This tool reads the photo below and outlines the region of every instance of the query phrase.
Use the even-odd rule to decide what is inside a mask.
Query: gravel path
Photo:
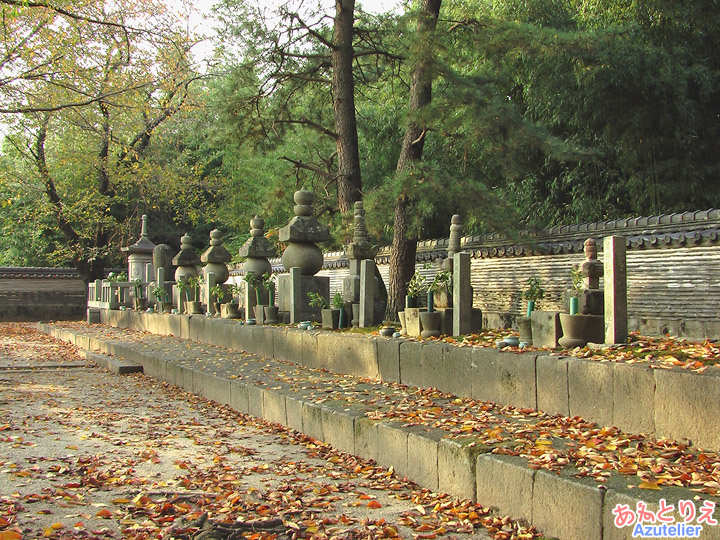
[[[504,517],[491,517],[479,506],[430,493],[396,477],[390,472],[289,430],[250,417],[142,375],[119,376],[95,367],[73,367],[87,364],[72,347],[39,334],[28,325],[0,323],[0,539],[27,538],[192,538],[211,537],[206,527],[223,522],[234,531],[261,522],[270,529],[244,532],[246,537],[285,538],[327,537],[350,538],[434,537],[492,538],[479,523],[491,524],[496,538],[534,538]],[[436,513],[454,512],[455,522]],[[65,368],[47,368],[65,362]],[[206,532],[198,532],[205,521]]]

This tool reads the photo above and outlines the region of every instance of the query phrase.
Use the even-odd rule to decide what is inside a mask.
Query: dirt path
[[[141,375],[119,376],[94,367],[46,368],[57,363],[86,364],[70,347],[33,331],[29,325],[0,324],[0,540],[19,538],[201,538],[227,538],[241,526],[263,520],[269,529],[243,532],[249,538],[390,538],[395,537],[532,538],[536,535],[501,517],[490,517],[481,507],[422,490],[373,464],[333,450],[328,446],[275,425],[268,424]],[[209,525],[224,522],[229,529],[214,536],[197,531],[207,516]],[[21,366],[46,369],[19,370]]]

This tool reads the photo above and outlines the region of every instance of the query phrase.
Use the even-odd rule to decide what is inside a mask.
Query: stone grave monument
[[[574,269],[581,271],[583,288],[578,298],[578,312],[575,316],[564,313],[560,313],[560,319],[563,336],[557,340],[560,346],[567,347],[584,346],[586,342],[603,343],[605,339],[605,334],[603,312],[604,307],[603,292],[599,287],[599,281],[603,274],[603,264],[597,260],[597,242],[592,238],[588,238],[584,243],[585,260],[578,264],[573,265]],[[568,302],[572,292],[567,290]],[[575,327],[583,329],[576,331]]]
[[[187,285],[189,279],[199,276],[198,267],[201,263],[200,259],[194,251],[192,247],[192,237],[187,233],[181,237],[181,249],[172,260],[172,264],[176,267],[175,274],[175,279],[176,283],[183,283]],[[178,294],[178,308],[182,313],[183,309],[183,304],[187,299]]]
[[[375,264],[365,270],[368,275],[364,289],[361,285],[362,261],[367,260],[373,261],[379,246],[371,244],[368,238],[365,217],[365,212],[362,201],[356,201],[354,205],[354,230],[353,241],[346,246],[345,253],[349,261],[349,274],[343,278],[343,296],[346,312],[346,321],[352,320],[353,326],[370,326],[383,320],[387,302],[387,291],[383,280]],[[361,298],[361,290],[366,290],[368,298]],[[356,305],[355,310],[355,316],[347,317],[352,314],[352,305]],[[361,306],[364,317],[361,324],[360,317]]]
[[[131,281],[139,279],[142,283],[146,284],[154,280],[153,259],[153,251],[156,246],[150,240],[148,234],[147,215],[143,215],[141,219],[141,233],[140,237],[136,243],[121,249],[123,252],[128,253],[128,279]]]
[[[265,223],[263,219],[256,216],[250,220],[250,237],[239,250],[239,256],[247,258],[243,264],[244,275],[251,273],[258,279],[266,273],[272,273],[272,267],[268,259],[276,254],[275,246],[264,235],[264,229]],[[243,297],[246,319],[253,318],[254,309],[257,303],[257,296],[255,288],[244,282],[244,293]],[[268,305],[269,292],[261,286],[260,291],[261,305]],[[256,324],[263,324],[263,314],[255,314]]]
[[[204,265],[203,271],[204,277],[204,285],[203,292],[204,302],[207,307],[207,312],[211,314],[216,314],[215,308],[213,304],[214,300],[210,291],[212,287],[218,284],[224,284],[229,277],[229,272],[226,263],[230,261],[232,257],[228,251],[222,244],[222,233],[219,229],[215,229],[210,232],[210,246],[201,256],[201,261]]]
[[[279,231],[279,241],[289,243],[281,256],[285,270],[290,273],[280,275],[278,281],[278,301],[280,313],[289,313],[290,324],[310,319],[320,320],[320,309],[309,306],[308,292],[318,293],[329,301],[329,277],[314,276],[323,266],[323,253],[315,243],[330,240],[329,228],[321,224],[312,214],[313,193],[302,188],[294,193],[294,216],[287,225]]]
[[[168,279],[171,275],[172,269],[172,250],[170,246],[166,244],[158,244],[153,250],[154,281],[150,284],[152,289],[156,286],[164,288],[166,292],[166,298],[174,304],[173,293],[173,281]],[[150,295],[152,300],[155,300],[154,295]]]

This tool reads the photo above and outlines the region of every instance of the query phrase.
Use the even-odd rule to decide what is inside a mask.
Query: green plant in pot
[[[155,286],[152,290],[152,294],[156,297],[157,301],[157,312],[163,312],[165,303],[167,303],[168,299],[168,294],[166,289],[162,286]]]
[[[278,324],[278,308],[275,304],[275,275],[270,272],[266,272],[261,277],[262,287],[268,291],[268,305],[264,306],[265,324]]]
[[[572,285],[572,295],[570,298],[570,313],[560,313],[560,319],[563,336],[557,341],[562,347],[567,348],[583,347],[590,341],[601,343],[604,339],[604,321],[602,316],[598,315],[592,315],[580,314],[578,309],[579,297],[583,292],[584,285],[583,281],[584,277],[582,273],[578,268],[571,271]]]
[[[433,312],[436,306],[446,308],[452,307],[452,298],[451,294],[452,286],[452,272],[449,270],[439,270],[428,287],[428,292],[427,296],[428,304],[428,311]]]
[[[136,310],[144,310],[147,304],[146,300],[143,296],[142,285],[142,281],[138,278],[132,280],[132,284],[134,292],[134,306]]]
[[[345,328],[347,325],[346,319],[345,304],[341,292],[336,292],[333,298],[333,308],[339,311],[338,318],[338,328]]]
[[[188,285],[185,281],[181,280],[176,283],[175,287],[178,292],[178,309],[181,314],[183,311],[184,305],[188,299],[187,297],[188,291]]]
[[[417,270],[406,285],[406,307],[417,307],[417,298],[426,293],[427,289],[426,278]]]
[[[268,306],[274,306],[275,302],[275,275],[269,272],[265,272],[261,277],[260,280],[263,288],[268,291]]]
[[[535,308],[536,303],[540,300],[544,298],[544,291],[541,285],[541,280],[536,277],[529,277],[526,282],[527,288],[523,291],[522,296],[527,302],[527,307],[526,316],[530,317]]]
[[[322,328],[331,329],[337,328],[339,324],[339,311],[330,308],[327,299],[317,292],[311,292],[306,293],[309,299],[309,306],[320,310],[321,316]]]
[[[200,299],[200,289],[203,283],[203,277],[199,275],[195,276],[192,276],[187,279],[188,290],[187,291],[187,296],[188,300],[186,309],[189,314],[202,314],[202,307]],[[191,296],[193,300],[190,300]]]
[[[583,291],[583,274],[579,269],[575,268],[571,270],[571,281],[572,293],[569,302],[569,311],[570,315],[574,315],[578,314],[579,308],[579,298]]]
[[[421,337],[424,338],[437,337],[441,335],[440,329],[441,321],[441,313],[434,310],[434,294],[444,287],[444,280],[436,277],[427,288],[427,311],[420,311],[420,320],[422,328]]]
[[[213,298],[215,298],[214,305],[216,315],[220,315],[220,305],[222,304],[226,294],[225,290],[222,284],[216,284],[210,288],[210,292]]]

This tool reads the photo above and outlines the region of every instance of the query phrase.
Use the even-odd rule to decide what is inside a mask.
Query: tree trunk
[[[336,0],[336,14],[334,22],[334,46],[332,50],[333,84],[333,101],[335,125],[337,136],[338,174],[337,184],[338,204],[341,212],[349,212],[353,207],[354,202],[361,200],[361,178],[354,96],[353,59],[354,61],[353,38],[354,8],[355,0]]]
[[[63,204],[57,191],[56,186],[47,166],[45,147],[47,136],[47,129],[49,122],[49,116],[45,115],[39,129],[35,142],[34,156],[37,168],[47,196],[53,211],[58,228],[62,233],[71,252],[74,266],[86,284],[96,278],[92,263],[84,259],[81,239],[68,220],[63,209]]]
[[[404,309],[404,297],[406,293],[406,285],[414,272],[417,237],[409,232],[409,213],[412,209],[409,193],[402,193],[395,202],[394,228],[389,273],[389,282],[390,288],[386,318],[396,320],[397,312]],[[426,130],[426,126],[420,123],[417,118],[419,110],[431,103],[432,95],[432,77],[430,71],[431,49],[425,48],[416,62],[411,83],[409,101],[409,115],[410,121],[404,135],[395,173],[402,173],[413,168],[422,159]],[[418,26],[418,38],[426,44],[434,31],[438,21],[441,0],[423,0]]]

